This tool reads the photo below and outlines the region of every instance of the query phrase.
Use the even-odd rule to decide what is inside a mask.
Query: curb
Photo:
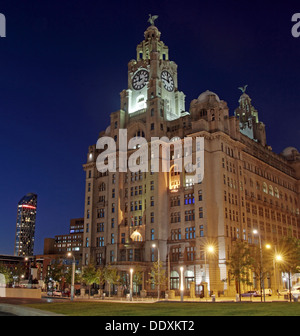
[[[64,315],[55,313],[37,309],[33,308],[16,305],[8,304],[0,304],[0,312],[10,313],[11,314],[17,316],[66,316]]]

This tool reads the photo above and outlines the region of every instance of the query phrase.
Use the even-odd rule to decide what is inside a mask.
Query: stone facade
[[[264,124],[258,121],[258,112],[252,105],[250,97],[243,91],[234,116],[230,116],[227,104],[211,91],[204,92],[191,102],[189,111],[185,111],[185,95],[178,90],[177,65],[169,59],[169,49],[160,39],[160,33],[155,25],[150,25],[144,34],[145,38],[137,47],[137,58],[128,62],[128,88],[121,92],[120,110],[111,114],[111,123],[98,137],[108,136],[114,139],[117,145],[117,157],[120,157],[119,129],[128,129],[128,140],[135,136],[142,136],[150,143],[151,137],[166,137],[183,142],[184,137],[204,137],[204,177],[202,183],[194,183],[192,178],[184,172],[179,173],[174,170],[175,151],[171,149],[171,171],[154,173],[148,172],[118,172],[118,162],[116,162],[117,172],[100,173],[96,166],[97,157],[101,152],[95,145],[89,146],[85,168],[86,174],[85,207],[83,244],[83,265],[93,262],[99,267],[111,263],[128,279],[129,269],[137,266],[144,271],[143,289],[152,290],[147,281],[151,265],[159,256],[170,278],[169,289],[179,289],[180,266],[184,266],[185,287],[189,288],[189,283],[195,283],[195,293],[199,293],[200,285],[206,282],[213,292],[230,290],[225,280],[228,276],[225,262],[228,257],[232,242],[238,238],[253,243],[258,243],[252,232],[254,228],[259,229],[262,240],[275,244],[290,228],[293,236],[300,238],[299,196],[300,186],[300,157],[297,149],[289,148],[280,155],[273,152],[267,144]],[[209,255],[205,249],[208,243],[215,245],[215,253]],[[129,156],[137,149],[128,149]],[[149,160],[152,154],[149,148]]]

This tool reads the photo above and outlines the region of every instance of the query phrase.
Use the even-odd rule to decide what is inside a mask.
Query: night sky
[[[62,0],[41,0],[0,1],[0,12],[6,16],[7,38],[0,38],[0,134],[1,154],[0,177],[0,254],[13,254],[17,209],[17,203],[28,192],[38,193],[38,203],[35,244],[35,254],[43,253],[44,238],[67,233],[70,219],[83,217],[85,176],[82,166],[85,162],[88,146],[96,143],[99,132],[108,126],[111,113],[120,108],[120,92],[127,87],[127,63],[136,57],[136,47],[144,38],[149,13],[160,16],[155,22],[161,33],[161,38],[169,48],[169,58],[177,63],[179,89],[186,94],[186,111],[191,101],[207,90],[215,91],[220,98],[227,101],[232,116],[241,93],[237,88],[248,83],[248,93],[259,113],[259,120],[265,123],[268,143],[279,154],[285,147],[292,146],[300,149],[299,125],[300,117],[299,95],[300,91],[300,39],[292,36],[292,15],[300,11],[299,1],[235,1],[231,0],[223,1],[126,1]]]

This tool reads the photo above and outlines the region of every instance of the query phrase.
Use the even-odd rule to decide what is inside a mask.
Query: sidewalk
[[[42,310],[31,308],[22,305],[36,303],[47,303],[47,301],[43,299],[38,299],[16,298],[12,298],[0,297],[0,312],[5,313],[11,314],[15,316],[64,316],[62,315]]]

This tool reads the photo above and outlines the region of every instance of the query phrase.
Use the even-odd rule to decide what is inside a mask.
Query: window
[[[180,212],[174,212],[172,213],[171,214],[171,223],[174,223],[181,222],[181,219]]]
[[[269,192],[267,190],[267,185],[264,181],[263,186],[263,192],[265,193]]]
[[[190,204],[194,204],[195,202],[194,198],[194,194],[186,194],[185,196],[184,194],[185,201],[184,199],[184,204],[186,205]]]
[[[104,232],[104,223],[97,223],[97,232]]]
[[[200,225],[200,237],[204,237],[204,232],[203,225]]]
[[[174,229],[176,230],[172,230],[171,233],[171,239],[172,241],[176,241],[181,240],[181,229]]]
[[[272,197],[274,195],[273,190],[273,188],[270,184],[269,187],[269,193]]]
[[[102,265],[103,261],[103,254],[101,253],[97,253],[96,256],[96,265]]]
[[[203,190],[199,190],[198,193],[198,201],[202,201],[203,200],[202,191]]]
[[[96,240],[96,246],[99,247],[104,247],[104,237],[97,237]]]
[[[103,208],[99,208],[101,209],[97,209],[97,218],[104,218],[105,216],[105,209]]]
[[[115,242],[114,235],[112,232],[111,237],[111,244],[114,244]]]
[[[153,130],[154,130],[154,123],[151,123],[151,125],[150,129]]]
[[[203,218],[203,207],[199,207],[199,218]]]
[[[191,261],[195,260],[195,256],[196,252],[195,251],[195,247],[187,247],[187,261]]]
[[[154,234],[154,229],[151,229],[151,240],[154,240],[155,239]]]
[[[195,227],[188,227],[190,228],[186,228],[185,231],[185,239],[194,239],[196,238]]]
[[[114,251],[110,251],[110,262],[114,262],[115,261],[114,258]]]
[[[196,218],[193,217],[195,217],[194,214],[194,210],[187,210],[189,211],[185,211],[185,221],[192,221]]]

